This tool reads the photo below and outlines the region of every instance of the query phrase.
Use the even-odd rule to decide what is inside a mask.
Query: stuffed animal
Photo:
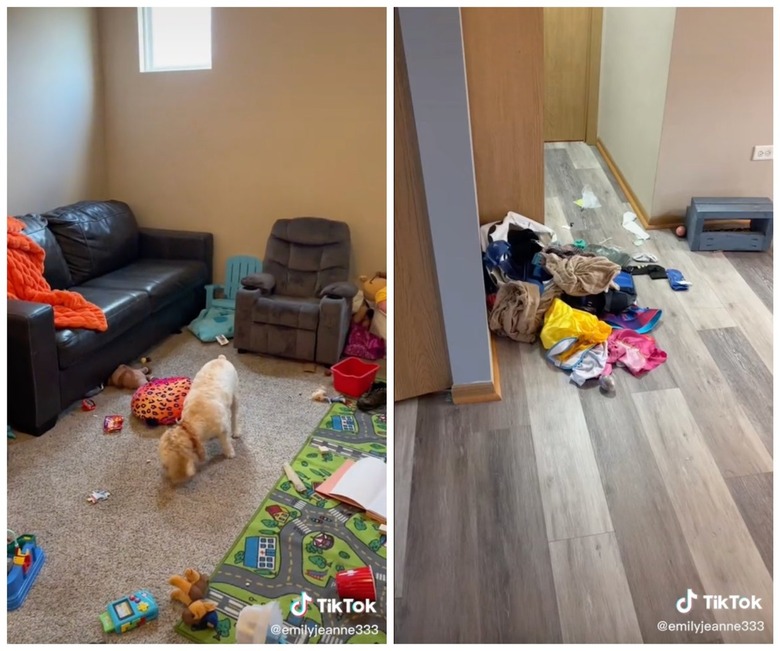
[[[358,306],[353,300],[353,322],[363,325],[366,329],[370,327],[373,310],[376,306],[377,299],[377,295],[381,290],[385,289],[387,284],[386,275],[384,272],[377,272],[371,277],[363,275],[359,276],[360,286],[360,290],[355,298],[359,301]],[[362,295],[362,302],[358,297]]]
[[[212,601],[203,598],[208,594],[208,578],[191,568],[184,571],[184,576],[174,575],[169,579],[169,583],[175,587],[170,596],[173,600],[178,601],[187,607],[182,614],[182,621],[195,630],[210,627],[215,628],[218,622],[218,616],[216,612],[216,604]]]
[[[192,568],[187,568],[184,573],[184,576],[178,575],[171,576],[168,583],[175,587],[171,594],[171,598],[180,602],[187,606],[192,602],[202,599],[207,595],[209,583],[208,579]]]
[[[108,384],[119,388],[136,389],[149,381],[151,375],[151,371],[147,366],[140,369],[134,369],[129,366],[122,364],[113,372],[109,380]]]
[[[216,628],[218,624],[218,614],[216,611],[217,604],[209,600],[198,600],[191,603],[182,613],[182,621],[195,630],[201,630],[207,628]]]

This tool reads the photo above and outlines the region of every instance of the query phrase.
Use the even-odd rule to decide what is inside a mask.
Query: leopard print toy
[[[131,409],[133,414],[150,426],[162,425],[169,426],[175,424],[181,417],[184,401],[191,387],[191,380],[186,377],[172,377],[155,379],[138,388],[131,399]]]

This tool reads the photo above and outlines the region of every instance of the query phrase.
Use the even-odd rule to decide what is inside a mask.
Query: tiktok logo
[[[292,602],[290,610],[291,614],[297,617],[302,617],[306,614],[309,605],[314,600],[303,590],[300,597]]]
[[[698,599],[698,595],[691,589],[688,589],[686,596],[680,598],[676,603],[676,607],[679,613],[686,613],[690,612],[693,604],[693,600]]]

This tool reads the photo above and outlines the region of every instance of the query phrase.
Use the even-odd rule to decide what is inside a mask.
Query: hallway
[[[541,346],[498,340],[503,402],[455,407],[441,394],[396,404],[396,642],[719,642],[771,640],[772,621],[772,253],[693,253],[669,231],[650,231],[651,239],[639,248],[621,225],[622,214],[631,207],[595,148],[579,143],[556,143],[545,147],[545,219],[563,241],[584,240],[657,255],[660,265],[679,269],[693,285],[688,292],[673,292],[667,281],[635,276],[640,305],[664,309],[660,325],[651,333],[669,357],[666,363],[639,380],[620,369],[616,370],[617,395],[608,399],[592,385],[580,390],[546,361]],[[702,598],[684,615],[674,605],[690,588],[698,595],[756,595],[762,598],[762,611],[708,610]],[[764,622],[764,631],[696,633],[690,630],[662,631],[659,622]],[[603,207],[584,211],[574,204],[588,183]]]

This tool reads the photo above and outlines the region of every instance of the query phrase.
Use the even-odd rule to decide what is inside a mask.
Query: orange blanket
[[[82,328],[106,332],[108,326],[105,314],[96,306],[89,302],[79,293],[61,290],[52,290],[43,275],[45,253],[42,247],[21,232],[25,226],[21,221],[9,216],[7,230],[8,260],[7,264],[8,280],[7,298],[48,304],[53,307],[55,328]]]

